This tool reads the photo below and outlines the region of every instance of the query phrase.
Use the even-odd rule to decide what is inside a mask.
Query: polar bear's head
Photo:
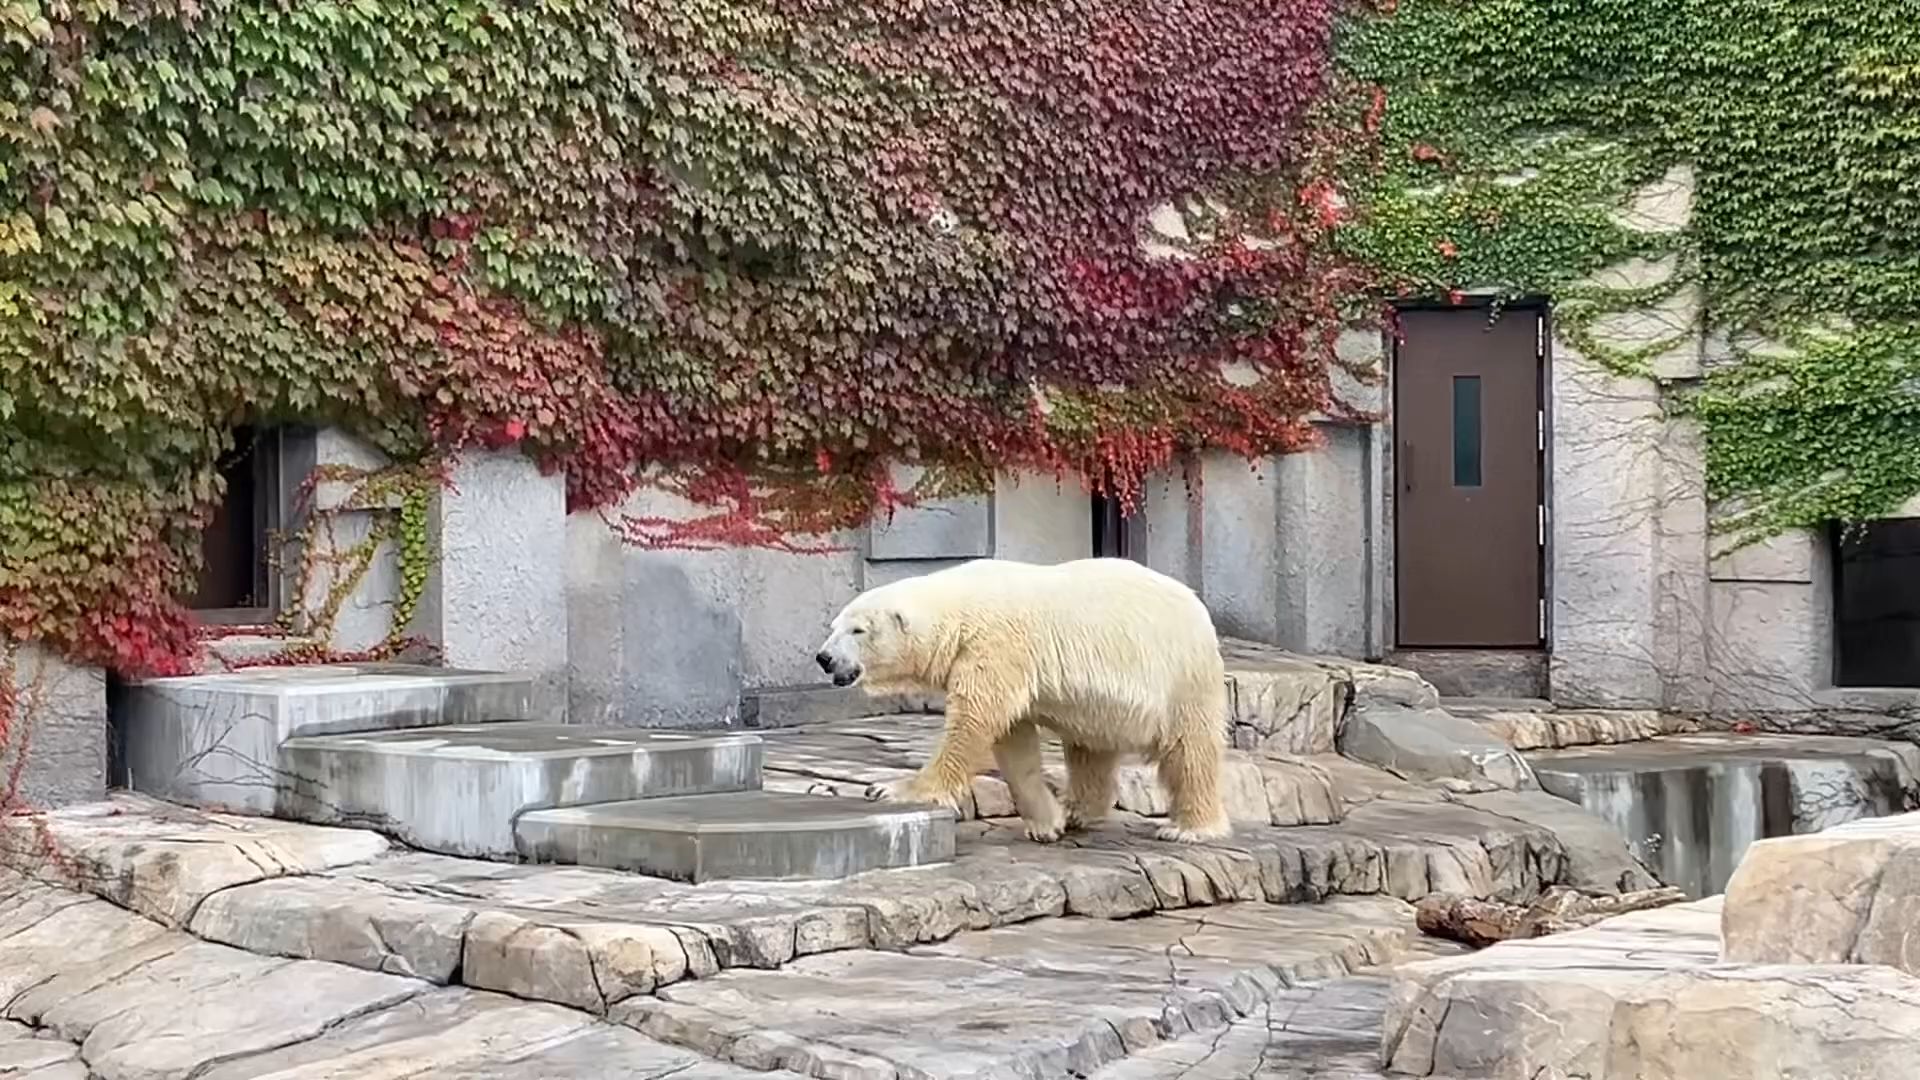
[[[859,595],[833,619],[826,639],[814,659],[839,688],[863,682],[870,684],[891,683],[910,674],[913,652],[912,643],[913,615],[884,587]]]

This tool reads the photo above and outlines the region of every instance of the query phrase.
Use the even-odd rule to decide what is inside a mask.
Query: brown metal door
[[[1397,644],[1403,648],[1537,648],[1541,643],[1541,456],[1540,441],[1541,315],[1533,310],[1507,308],[1490,324],[1485,308],[1402,311],[1403,338],[1396,350],[1394,393]]]

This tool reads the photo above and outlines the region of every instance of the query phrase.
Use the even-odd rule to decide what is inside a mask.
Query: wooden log
[[[1434,893],[1416,903],[1416,924],[1422,932],[1480,948],[1502,941],[1538,937],[1585,927],[1618,915],[1660,907],[1685,900],[1685,894],[1677,888],[1665,887],[1614,895],[1589,895],[1564,886],[1554,886],[1529,906],[1456,894]]]

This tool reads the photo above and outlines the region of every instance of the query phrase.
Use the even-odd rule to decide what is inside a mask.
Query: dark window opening
[[[218,463],[225,485],[225,495],[202,536],[203,566],[189,606],[211,621],[263,621],[271,618],[269,541],[277,515],[276,459],[268,433],[249,427],[236,430],[233,447]]]
[[[1833,528],[1836,642],[1837,650],[1835,680],[1838,685],[1860,687],[1920,687],[1920,519],[1894,519]]]
[[[1480,487],[1482,483],[1482,464],[1481,381],[1478,376],[1453,376],[1452,381],[1452,398],[1453,483],[1455,487]]]
[[[1127,539],[1127,522],[1118,500],[1107,496],[1095,495],[1092,500],[1092,550],[1095,557],[1128,558],[1129,554]]]

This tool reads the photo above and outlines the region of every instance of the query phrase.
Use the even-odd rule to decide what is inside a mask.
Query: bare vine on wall
[[[290,578],[293,601],[279,614],[273,631],[300,641],[268,653],[225,662],[230,667],[381,660],[430,654],[431,644],[410,631],[435,563],[428,518],[432,499],[444,483],[443,470],[433,466],[388,466],[374,469],[332,464],[315,469],[302,484],[295,499],[298,528],[274,539],[276,564],[289,557],[296,562]],[[333,645],[342,607],[361,591],[381,554],[390,552],[395,561],[397,588],[391,600],[388,631],[381,640],[362,650],[342,650]],[[350,542],[343,538],[339,520],[345,513],[364,517],[371,523]],[[323,508],[317,496],[324,489],[329,496]]]

